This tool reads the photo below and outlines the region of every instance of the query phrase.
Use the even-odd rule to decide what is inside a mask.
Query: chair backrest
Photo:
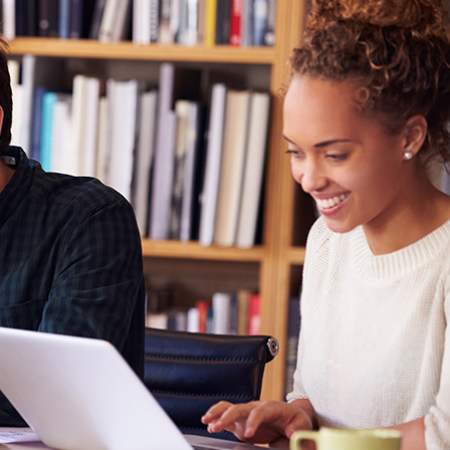
[[[253,336],[219,335],[173,331],[147,328],[145,336],[145,352],[144,383],[180,429],[186,434],[207,435],[206,426],[202,424],[200,418],[210,406],[222,399],[235,404],[259,399],[265,364],[273,359],[278,351],[278,344],[275,338],[268,336]],[[214,436],[230,438],[232,433],[224,432]]]

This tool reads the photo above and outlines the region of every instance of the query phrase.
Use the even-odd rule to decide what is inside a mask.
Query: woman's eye
[[[327,158],[333,161],[340,161],[345,160],[348,156],[349,155],[345,153],[343,154],[327,154],[326,157]]]
[[[286,154],[288,154],[292,157],[298,158],[301,157],[302,153],[301,151],[294,149],[287,149],[286,152]]]

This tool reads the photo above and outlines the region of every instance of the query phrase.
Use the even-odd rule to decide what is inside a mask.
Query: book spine
[[[79,39],[82,37],[83,23],[83,0],[70,0],[69,26],[68,34],[71,39]]]
[[[43,98],[42,121],[40,156],[40,160],[43,170],[47,172],[53,169],[51,161],[52,157],[52,144],[53,122],[53,108],[57,98],[56,92],[46,92]]]
[[[69,36],[69,19],[70,15],[69,10],[69,4],[70,0],[59,0],[59,6],[58,29],[58,37],[62,39],[67,39]]]
[[[217,0],[216,21],[216,28],[215,43],[218,45],[228,45],[230,37],[230,28],[231,6],[231,0]]]
[[[204,46],[211,47],[215,45],[216,22],[217,6],[217,0],[206,0],[205,8],[206,8],[205,16],[204,39]]]
[[[249,305],[248,326],[248,330],[247,334],[252,335],[256,335],[260,334],[261,326],[260,303],[260,294],[255,293],[250,296]]]
[[[2,0],[3,24],[3,35],[5,39],[9,40],[13,40],[16,35],[16,13],[15,4],[14,0]]]
[[[217,334],[228,334],[230,329],[230,318],[231,296],[227,293],[217,292],[213,294],[212,300],[213,322],[213,326],[212,333]]]
[[[212,89],[211,104],[211,110],[209,124],[207,151],[205,172],[203,190],[201,197],[202,206],[200,223],[199,238],[200,244],[207,246],[212,244],[214,237],[214,230],[217,206],[217,198],[219,187],[221,161],[223,145],[223,132],[226,102],[226,94],[227,90],[224,84],[215,84]]]
[[[31,159],[38,161],[40,160],[40,146],[41,138],[42,116],[43,98],[45,91],[44,87],[40,86],[37,86],[34,91],[33,113],[32,120],[31,145],[30,151],[30,155]]]
[[[106,0],[96,0],[93,12],[89,34],[89,39],[99,39],[99,33],[102,21],[103,13],[105,8]]]
[[[243,7],[243,0],[232,0],[231,3],[230,31],[229,42],[230,46],[241,46],[241,41],[242,37],[241,32],[241,26]]]
[[[159,0],[149,0],[150,2],[150,43],[154,43],[158,42],[159,36],[159,15],[160,7]]]

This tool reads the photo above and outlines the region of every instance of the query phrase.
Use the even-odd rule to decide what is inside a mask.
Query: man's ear
[[[417,115],[410,118],[407,122],[404,128],[403,133],[404,140],[403,141],[403,152],[408,154],[414,156],[418,153],[422,146],[427,136],[428,126],[426,119],[421,115]]]
[[[4,113],[3,109],[0,105],[0,131],[1,133],[3,123]]]

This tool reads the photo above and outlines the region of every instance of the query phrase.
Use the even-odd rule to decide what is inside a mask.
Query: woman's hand
[[[284,439],[288,441],[293,432],[300,429],[313,429],[314,420],[312,408],[308,400],[301,400],[290,403],[275,401],[256,401],[240,404],[233,404],[223,401],[212,406],[202,418],[202,422],[208,425],[208,431],[212,433],[228,430],[234,434],[242,441],[253,443],[266,443],[270,444]]]

